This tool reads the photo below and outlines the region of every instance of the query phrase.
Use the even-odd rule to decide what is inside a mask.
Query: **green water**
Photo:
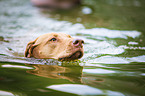
[[[145,44],[145,2],[144,0],[83,0],[82,5],[72,10],[66,11],[51,11],[41,10],[37,8],[32,6],[28,0],[0,0],[0,96],[73,96],[77,95],[82,96],[143,96],[145,95]],[[62,62],[55,60],[51,59],[47,60],[43,59],[24,58],[24,54],[25,48],[28,42],[36,38],[41,35],[50,32],[63,32],[69,34],[74,37],[83,39],[85,42],[84,47],[85,53],[83,57],[79,61],[67,62]]]

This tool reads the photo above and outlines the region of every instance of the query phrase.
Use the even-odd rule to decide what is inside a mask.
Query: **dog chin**
[[[83,52],[79,50],[80,51],[77,51],[69,55],[64,57],[60,57],[58,60],[62,61],[66,60],[64,61],[69,61],[79,59],[83,56]]]

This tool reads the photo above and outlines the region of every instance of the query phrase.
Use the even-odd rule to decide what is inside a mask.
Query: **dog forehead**
[[[51,37],[49,38],[54,37],[66,37],[71,38],[71,36],[65,33],[49,33],[45,34],[40,37],[45,38]]]
[[[51,34],[52,36],[57,37],[62,37],[71,38],[71,36],[65,33],[55,33]]]
[[[38,37],[36,42],[39,43],[45,40],[46,40],[56,37],[57,38],[64,39],[69,38],[73,38],[71,36],[65,33],[49,33],[42,35]]]

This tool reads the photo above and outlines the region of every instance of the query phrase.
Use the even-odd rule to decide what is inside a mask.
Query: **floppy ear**
[[[33,55],[33,53],[32,55],[33,49],[37,46],[39,46],[35,44],[36,39],[35,41],[30,41],[27,45],[25,52],[25,55],[24,56],[29,58],[34,56]]]

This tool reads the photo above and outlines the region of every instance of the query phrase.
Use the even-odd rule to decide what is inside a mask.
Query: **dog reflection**
[[[27,72],[35,75],[49,78],[56,79],[66,79],[72,82],[79,83],[81,83],[82,71],[83,67],[81,66],[72,66],[66,67],[54,65],[30,65],[36,68],[33,70],[31,70],[27,71]]]

